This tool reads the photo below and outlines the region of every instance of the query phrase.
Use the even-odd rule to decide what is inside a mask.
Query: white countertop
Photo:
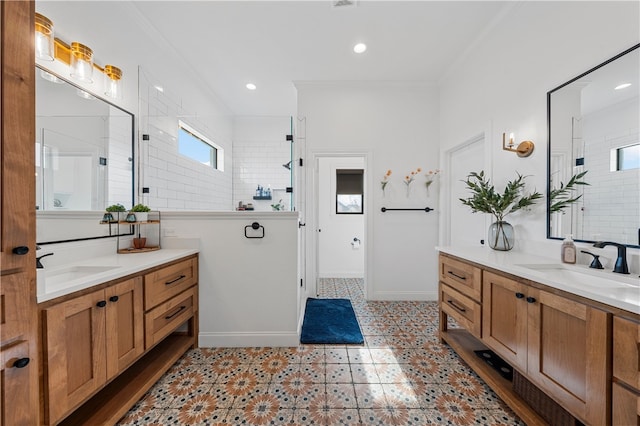
[[[588,265],[569,265],[544,257],[516,251],[498,251],[485,247],[436,247],[438,251],[533,281],[621,309],[635,313],[640,315],[640,279],[637,274],[624,275],[615,273],[608,269],[600,270],[588,268]]]
[[[163,249],[151,252],[124,254],[114,254],[86,259],[59,267],[38,269],[37,296],[37,303],[46,301],[116,279],[167,263],[197,253],[198,249]],[[48,283],[47,276],[53,277],[58,274],[75,269],[86,271],[93,269],[109,268],[105,270],[86,274],[75,278],[71,278],[61,283],[52,283],[53,279]]]

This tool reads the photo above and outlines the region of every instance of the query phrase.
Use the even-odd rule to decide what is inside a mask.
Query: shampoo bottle
[[[561,248],[561,259],[563,263],[574,264],[576,263],[577,252],[576,247],[572,239],[572,235],[567,235],[565,239],[563,240]]]

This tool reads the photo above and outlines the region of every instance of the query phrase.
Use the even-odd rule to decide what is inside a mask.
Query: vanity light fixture
[[[631,86],[631,83],[622,83],[614,88],[614,90],[619,90],[624,89]]]
[[[522,158],[530,156],[534,150],[535,144],[531,141],[526,140],[521,142],[516,146],[514,142],[514,134],[512,133],[509,134],[509,140],[507,144],[506,137],[506,133],[503,133],[502,146],[503,150],[514,152],[516,152],[518,156]]]
[[[246,87],[248,90],[252,90],[252,91],[257,89],[257,86],[253,83],[248,83],[247,82]]]
[[[357,53],[362,53],[366,51],[367,49],[367,48],[366,44],[362,43],[357,43],[353,48],[354,52]]]
[[[115,99],[121,97],[120,81],[122,77],[122,71],[118,67],[111,65],[107,65],[103,68],[93,62],[93,50],[89,47],[79,42],[72,42],[70,45],[59,39],[54,37],[54,29],[53,22],[43,14],[35,13],[35,44],[36,58],[42,60],[47,60],[52,61],[56,59],[70,66],[70,76],[82,82],[93,83],[93,70],[96,69],[104,74],[105,78],[105,95]]]

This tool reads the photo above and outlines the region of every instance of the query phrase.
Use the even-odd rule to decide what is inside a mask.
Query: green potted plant
[[[465,184],[472,194],[468,199],[459,198],[461,202],[471,208],[473,213],[477,212],[488,213],[494,215],[495,221],[489,228],[489,245],[492,249],[506,251],[513,248],[514,240],[514,234],[513,227],[503,219],[511,213],[531,206],[543,196],[536,191],[528,195],[523,194],[526,176],[517,173],[517,178],[507,183],[502,194],[496,191],[489,179],[485,177],[484,171],[478,172],[473,172],[468,175]]]
[[[126,208],[120,203],[111,205],[106,208],[106,212],[103,217],[103,222],[116,222],[120,220],[120,214],[118,214],[122,212],[126,212]]]
[[[132,212],[134,216],[133,221],[140,222],[146,222],[148,219],[148,213],[151,209],[145,205],[141,204],[135,204],[130,210],[130,215]],[[127,221],[129,221],[129,218],[127,218]]]

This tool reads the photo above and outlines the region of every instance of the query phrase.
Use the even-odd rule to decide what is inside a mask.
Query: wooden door
[[[483,304],[482,337],[483,342],[492,349],[509,364],[525,373],[527,368],[527,297],[535,297],[534,290],[516,281],[506,277],[485,271],[483,275]]]
[[[142,277],[138,277],[119,283],[105,289],[105,294],[108,305],[106,311],[106,342],[107,379],[112,378],[133,363],[144,351],[144,324],[143,291]]]
[[[44,310],[45,356],[46,386],[49,392],[46,407],[49,423],[54,423],[66,415],[72,409],[104,384],[106,380],[106,341],[105,314],[107,305],[104,289],[60,303]]]
[[[587,424],[606,425],[609,417],[609,398],[608,385],[611,374],[608,344],[611,338],[611,315],[580,303],[540,290],[539,295],[528,307],[529,322],[528,333],[528,375],[530,380],[547,393],[574,415]]]
[[[0,358],[1,362],[0,425],[29,425],[38,423],[38,366],[35,267],[35,192],[34,166],[35,148],[35,65],[33,45],[34,35],[34,2],[22,1],[2,1],[0,5],[0,68],[1,72],[0,95],[0,129],[1,136],[0,159],[0,289]]]

